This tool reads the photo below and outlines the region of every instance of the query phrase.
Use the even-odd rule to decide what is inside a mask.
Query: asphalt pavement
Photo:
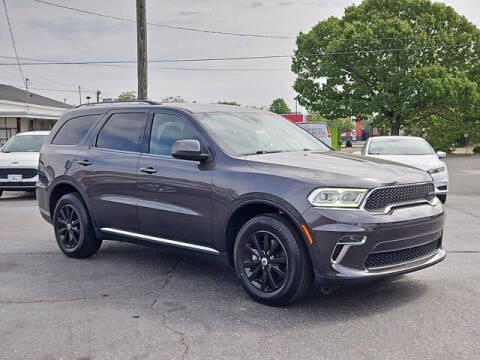
[[[300,303],[282,309],[261,305],[250,299],[242,289],[232,269],[226,265],[170,254],[163,251],[132,245],[106,241],[97,255],[84,261],[66,258],[57,248],[51,226],[41,219],[35,199],[26,193],[6,193],[0,200],[0,359],[197,359],[470,359],[480,359],[480,156],[447,158],[451,184],[446,207],[447,214],[444,241],[448,254],[445,261],[433,267],[404,276],[359,287],[340,289],[327,297],[316,288]]]

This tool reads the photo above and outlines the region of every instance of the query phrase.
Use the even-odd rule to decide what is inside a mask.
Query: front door
[[[137,185],[138,191],[138,212],[139,226],[142,233],[148,235],[164,239],[191,243],[199,245],[211,245],[212,189],[212,178],[211,163],[205,163],[176,159],[171,156],[172,146],[176,140],[193,139],[199,140],[202,146],[206,146],[206,141],[192,120],[177,112],[164,110],[153,113],[149,124],[150,136],[148,149],[140,157]]]

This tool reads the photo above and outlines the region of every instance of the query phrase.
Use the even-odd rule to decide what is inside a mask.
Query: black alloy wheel
[[[284,247],[280,240],[273,234],[267,231],[257,231],[251,235],[244,245],[243,260],[243,267],[248,279],[256,288],[266,292],[270,292],[278,290],[284,285],[286,278],[286,274],[288,270],[288,261]]]
[[[309,290],[313,281],[313,271],[311,262],[305,242],[300,233],[286,216],[272,213],[257,216],[246,222],[237,234],[234,247],[234,259],[236,272],[244,289],[253,299],[264,304],[272,306],[283,306],[300,300]]]
[[[73,249],[78,245],[83,231],[81,225],[79,216],[77,212],[74,207],[70,204],[64,204],[59,210],[59,212],[55,222],[56,230],[59,236],[59,240],[63,243],[64,247],[68,249]]]
[[[83,200],[78,193],[70,193],[61,197],[55,207],[53,218],[53,223],[57,244],[64,254],[70,257],[77,258],[84,258],[89,257],[96,253],[101,246],[102,240],[96,238],[89,213]]]

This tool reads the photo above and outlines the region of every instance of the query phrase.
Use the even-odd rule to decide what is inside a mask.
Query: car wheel
[[[53,223],[57,244],[65,255],[75,258],[86,258],[91,256],[97,252],[101,245],[102,241],[96,238],[93,229],[91,221],[83,201],[78,194],[70,193],[60,198],[55,208],[54,214]]]
[[[283,306],[299,300],[306,294],[311,287],[313,279],[313,273],[311,264],[305,244],[299,233],[285,217],[275,214],[268,214],[255,217],[246,223],[239,232],[235,242],[234,251],[235,267],[242,286],[251,297],[261,303],[273,306]]]
[[[437,196],[442,203],[445,204],[447,199],[447,194],[443,194],[441,195],[437,195]]]

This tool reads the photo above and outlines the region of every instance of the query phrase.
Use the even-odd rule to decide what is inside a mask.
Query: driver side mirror
[[[179,159],[197,161],[202,162],[207,160],[211,156],[207,153],[202,153],[201,145],[198,140],[188,139],[190,140],[179,140],[175,142],[172,148],[172,156]]]
[[[439,159],[440,158],[444,158],[446,157],[446,153],[442,151],[437,151],[437,153],[436,153]]]

